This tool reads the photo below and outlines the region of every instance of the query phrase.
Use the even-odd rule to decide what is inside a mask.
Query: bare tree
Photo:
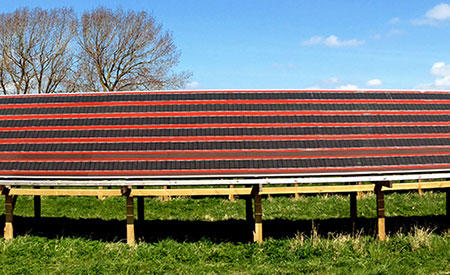
[[[179,60],[179,53],[174,45],[171,35],[167,32],[163,32],[161,26],[155,22],[154,18],[145,12],[139,12],[118,10],[114,11],[103,8],[99,8],[83,14],[81,20],[81,32],[79,36],[80,53],[78,60],[78,67],[75,75],[79,89],[90,90],[101,90],[105,91],[126,90],[175,88],[182,87],[191,75],[187,73],[175,73],[171,71]]]
[[[38,8],[31,10],[24,8],[16,11],[12,13],[0,14],[0,59],[1,63],[0,76],[0,85],[6,94],[9,86],[13,86],[16,94],[26,94],[32,91],[39,93],[48,93],[57,91],[61,83],[66,76],[72,65],[73,54],[69,49],[69,45],[71,40],[74,36],[77,26],[77,20],[72,9],[63,9],[43,10]]]
[[[33,18],[36,18],[36,24],[39,30],[38,40],[31,59],[31,62],[36,83],[36,89],[38,93],[48,93],[55,92],[66,77],[73,64],[74,53],[69,49],[70,43],[77,31],[77,20],[72,9],[57,9],[48,11],[37,9],[33,11]]]
[[[32,71],[31,64],[28,62],[29,56],[35,44],[35,35],[36,29],[30,21],[29,11],[26,8],[21,10],[18,10],[13,13],[5,14],[0,14],[0,38],[2,69],[2,78],[5,82],[3,86],[5,87],[9,84],[13,85],[17,94],[24,93],[24,94],[28,93],[32,86],[31,80],[32,78]],[[6,94],[9,91],[5,90]]]
[[[9,82],[10,82],[7,74],[5,71],[3,64],[3,59],[0,54],[0,88],[1,88],[3,93],[6,95],[9,89],[8,88]]]

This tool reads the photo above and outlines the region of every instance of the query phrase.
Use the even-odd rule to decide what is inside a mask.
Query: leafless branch
[[[5,93],[11,92],[13,86],[16,94],[26,94],[32,91],[39,93],[49,93],[57,91],[59,85],[66,76],[69,70],[72,65],[73,55],[69,50],[69,45],[77,29],[77,20],[72,9],[61,9],[43,10],[38,8],[31,10],[24,8],[16,11],[12,13],[0,14],[0,53],[1,67],[0,74],[1,86]]]
[[[96,90],[100,89],[105,91],[124,90],[178,88],[182,87],[190,76],[188,73],[171,73],[172,68],[178,63],[179,56],[170,34],[162,31],[161,25],[156,24],[155,20],[145,12],[139,12],[118,10],[114,11],[104,8],[100,8],[89,12],[84,13],[81,19],[81,33],[79,37],[79,44],[81,49],[79,67],[82,82],[81,87],[91,90]]]

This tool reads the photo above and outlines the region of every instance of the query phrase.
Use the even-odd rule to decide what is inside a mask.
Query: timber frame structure
[[[253,240],[261,243],[263,239],[261,196],[280,194],[290,195],[328,193],[344,193],[350,195],[350,214],[353,230],[357,221],[357,192],[375,192],[376,198],[378,239],[385,240],[384,191],[439,189],[446,191],[446,211],[449,216],[450,164],[450,92],[394,91],[350,91],[264,90],[260,91],[172,91],[60,94],[0,97],[0,189],[5,198],[5,216],[4,239],[13,239],[13,211],[18,196],[33,196],[36,219],[41,217],[41,196],[125,196],[127,237],[127,244],[135,244],[134,223],[135,219],[134,198],[137,197],[137,219],[144,220],[144,197],[199,196],[227,196],[232,199],[238,197],[246,200],[246,219],[253,233]]]
[[[440,189],[446,191],[446,213],[450,219],[450,181],[419,181],[412,183],[392,183],[388,181],[381,181],[370,184],[365,184],[306,186],[293,186],[271,187],[266,185],[254,184],[249,187],[221,187],[179,188],[175,189],[161,188],[144,189],[140,186],[105,189],[101,188],[89,189],[79,189],[59,187],[50,189],[45,187],[23,188],[19,186],[2,186],[2,193],[5,197],[5,216],[4,239],[13,239],[13,213],[16,200],[18,196],[34,196],[34,215],[37,220],[41,217],[41,196],[74,196],[78,197],[85,196],[106,197],[125,197],[127,244],[135,245],[135,213],[134,198],[137,197],[137,218],[139,222],[144,221],[144,197],[157,197],[164,198],[184,196],[238,196],[246,201],[246,220],[253,235],[253,241],[263,243],[262,210],[261,197],[271,195],[290,195],[311,194],[348,194],[350,198],[350,216],[352,232],[355,233],[357,221],[357,192],[374,192],[376,196],[377,222],[376,232],[378,240],[384,240],[386,236],[384,206],[384,191],[391,192],[409,190],[433,190]],[[421,175],[421,178],[427,178],[427,175]],[[240,180],[242,185],[246,180]]]

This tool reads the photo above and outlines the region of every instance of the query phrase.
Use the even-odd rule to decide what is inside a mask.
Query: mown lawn
[[[104,273],[272,273],[301,273],[420,274],[447,274],[450,270],[450,241],[449,222],[445,216],[445,194],[438,192],[425,192],[422,196],[415,193],[386,195],[386,207],[388,238],[384,243],[374,239],[375,211],[375,197],[369,193],[358,200],[358,213],[359,219],[357,236],[351,238],[349,228],[349,200],[347,196],[304,196],[297,200],[286,197],[275,197],[263,200],[265,242],[261,246],[248,241],[247,225],[244,220],[245,210],[243,200],[229,201],[222,198],[173,198],[168,202],[147,198],[145,202],[145,222],[136,226],[139,245],[130,248],[124,243],[125,233],[125,198],[108,198],[102,201],[95,198],[68,198],[46,197],[42,199],[42,220],[37,222],[33,218],[33,198],[21,197],[17,201],[15,213],[15,232],[17,237],[11,241],[0,240],[0,274],[47,273],[70,273],[81,274]],[[0,210],[2,226],[4,221],[4,209]],[[3,196],[0,201],[3,206]]]

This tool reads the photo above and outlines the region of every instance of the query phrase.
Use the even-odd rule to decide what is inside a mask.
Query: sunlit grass
[[[24,233],[19,235],[11,241],[0,240],[0,274],[51,273],[90,274],[95,273],[210,273],[269,274],[280,273],[403,274],[444,274],[450,271],[450,231],[435,232],[434,228],[412,226],[410,231],[391,232],[385,242],[379,242],[370,234],[359,232],[353,237],[349,233],[331,232],[326,235],[318,234],[314,227],[308,232],[299,232],[288,237],[266,237],[263,245],[242,241],[216,241],[207,237],[194,241],[185,241],[169,237],[153,242],[140,242],[134,247],[128,247],[126,243],[94,240],[89,237],[79,237],[71,236],[51,238]],[[186,222],[193,221],[216,222],[231,220],[245,220],[244,200],[230,201],[224,198],[172,198],[165,203],[157,198],[145,198],[145,219],[151,221],[161,221],[168,220]],[[309,220],[345,219],[349,217],[349,197],[340,195],[302,196],[297,200],[291,197],[275,197],[263,200],[264,221],[268,222],[278,220],[290,221]],[[125,198],[108,198],[101,200],[96,198],[60,197],[42,197],[42,217],[58,217],[113,220],[125,220]],[[388,217],[401,216],[412,217],[445,215],[445,194],[438,192],[425,192],[422,196],[415,193],[400,194],[396,193],[386,195],[386,213]],[[358,216],[369,219],[375,217],[375,196],[366,193],[358,202]],[[33,217],[33,201],[31,197],[19,197],[14,214],[20,217]],[[5,213],[2,206],[0,214]],[[3,205],[3,195],[0,200]]]

